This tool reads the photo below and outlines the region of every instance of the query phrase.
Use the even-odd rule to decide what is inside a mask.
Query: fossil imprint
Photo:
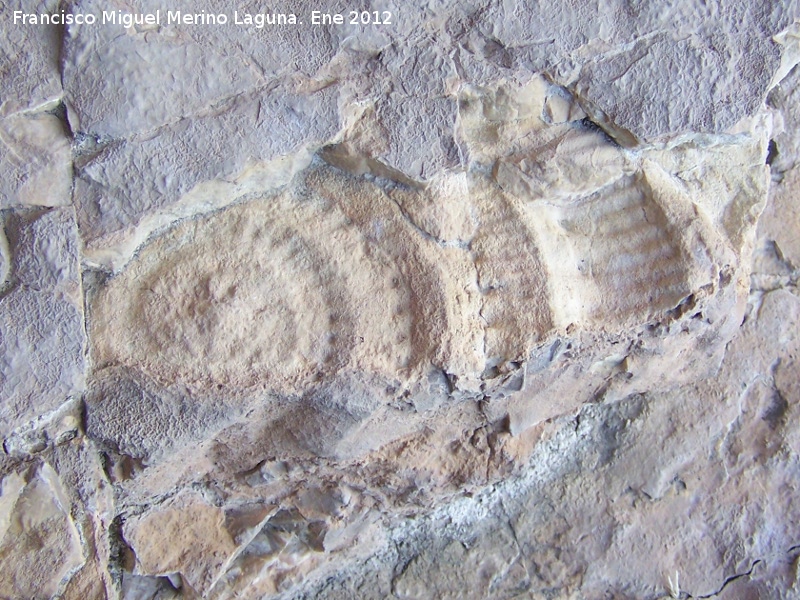
[[[432,368],[444,370],[463,390],[476,389],[488,368],[513,361],[524,363],[535,345],[576,330],[617,334],[660,318],[685,300],[713,296],[723,273],[736,267],[737,247],[706,210],[718,196],[699,185],[694,190],[649,157],[636,156],[602,172],[597,190],[571,189],[568,170],[561,174],[565,194],[539,197],[529,187],[540,173],[526,159],[501,165],[493,179],[480,175],[444,175],[441,184],[418,190],[390,182],[354,176],[326,165],[310,169],[293,191],[247,201],[218,212],[179,224],[151,243],[95,297],[92,313],[95,366],[122,365],[137,368],[156,380],[234,391],[255,389],[294,394],[341,371],[366,373],[390,380],[413,380]],[[580,168],[587,148],[603,143],[595,132],[586,132],[570,168]]]

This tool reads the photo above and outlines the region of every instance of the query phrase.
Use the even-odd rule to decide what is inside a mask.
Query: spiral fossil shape
[[[625,175],[598,191],[567,202],[526,203],[478,176],[471,180],[468,200],[478,225],[470,241],[458,247],[433,237],[398,205],[389,189],[326,166],[308,170],[301,185],[281,195],[247,201],[211,215],[180,224],[145,247],[134,261],[99,292],[93,304],[92,335],[96,366],[132,366],[158,381],[230,392],[257,389],[279,394],[297,394],[344,371],[381,377],[388,382],[414,382],[431,369],[445,371],[458,386],[475,390],[484,370],[505,362],[526,360],[531,347],[568,326],[625,328],[648,319],[654,311],[668,310],[689,292],[687,264],[677,232],[641,175]]]

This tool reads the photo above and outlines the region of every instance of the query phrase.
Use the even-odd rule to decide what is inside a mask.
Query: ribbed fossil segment
[[[748,209],[734,207],[738,199],[719,197],[718,189],[757,184],[762,168],[756,165],[704,187],[683,180],[644,154],[628,154],[596,131],[580,123],[553,125],[557,132],[543,147],[555,157],[555,167],[540,159],[543,170],[527,159],[503,160],[491,174],[446,175],[425,188],[349,174],[326,165],[307,170],[290,191],[255,198],[180,224],[145,245],[129,266],[102,286],[92,300],[92,355],[96,368],[132,368],[162,385],[184,384],[192,396],[207,397],[210,391],[250,397],[254,394],[302,395],[358,372],[395,391],[386,395],[390,404],[404,394],[414,404],[420,380],[442,372],[455,395],[477,396],[500,371],[520,369],[536,349],[579,331],[632,338],[646,325],[683,317],[685,304],[713,307],[737,268],[737,254],[702,207],[717,204],[718,219],[740,234],[747,229]],[[754,141],[718,149],[719,160],[749,161],[760,153],[763,143]],[[688,151],[680,148],[666,154],[683,166]],[[585,178],[593,165],[600,166],[596,180]],[[518,155],[537,157],[536,146]],[[661,149],[651,156],[668,164]],[[721,325],[712,319],[705,325],[715,331]]]
[[[339,210],[318,198],[298,202],[288,196],[246,203],[203,219],[183,224],[148,248],[98,299],[96,315],[103,328],[97,331],[99,363],[139,364],[149,374],[165,381],[182,381],[191,385],[220,385],[231,391],[261,385],[284,391],[319,377],[330,376],[347,363],[359,343],[372,347],[371,355],[386,356],[380,349],[381,339],[363,340],[370,319],[384,319],[395,324],[393,339],[384,341],[396,350],[388,359],[396,370],[407,364],[411,329],[407,291],[400,283],[400,273],[390,264],[367,260],[364,242]],[[344,257],[362,256],[364,267],[359,273],[346,273],[340,265]],[[359,307],[352,291],[356,288],[364,294]],[[233,238],[239,241],[234,246],[225,243]]]
[[[688,259],[682,253],[679,235],[653,198],[648,186],[640,177],[631,176],[622,178],[588,197],[565,204],[530,208],[531,221],[537,223],[546,242],[553,299],[560,320],[565,326],[571,323],[610,328],[627,323],[643,322],[672,307],[690,293],[687,269]]]
[[[539,241],[524,219],[522,206],[519,202],[505,196],[489,184],[482,184],[484,194],[476,195],[480,226],[471,244],[480,288],[484,296],[480,317],[485,325],[485,352],[490,363],[524,360],[533,344],[546,338],[553,328],[550,301],[548,297],[546,272],[540,256]]]

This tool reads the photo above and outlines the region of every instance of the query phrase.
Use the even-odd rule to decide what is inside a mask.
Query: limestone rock
[[[54,115],[46,113],[30,117],[15,115],[0,119],[0,134],[3,144],[0,148],[0,172],[2,179],[0,186],[0,208],[23,205],[30,206],[65,206],[69,204],[72,184],[72,158],[69,143],[65,136],[62,122]]]
[[[536,598],[791,597],[797,593],[798,335],[800,144],[800,25],[798,3],[711,2],[360,0],[315,6],[296,0],[230,4],[200,0],[169,6],[158,0],[10,1],[0,9],[7,29],[0,51],[0,596],[47,598]],[[97,16],[98,23],[53,26],[12,23],[14,12]],[[341,23],[312,24],[314,10],[343,16]],[[122,21],[161,10],[158,25]],[[291,12],[297,24],[271,24],[267,19]],[[177,9],[200,23],[173,22]]]
[[[185,493],[175,497],[158,510],[151,511],[142,517],[127,520],[123,533],[134,550],[139,568],[143,573],[150,575],[166,575],[176,573],[196,592],[205,593],[211,588],[233,558],[242,540],[238,534],[236,521],[231,519],[226,520],[224,511],[208,504],[195,494]],[[259,511],[254,525],[263,524],[265,511]]]
[[[797,115],[800,104],[800,96],[797,92],[797,83],[800,78],[800,67],[796,67],[772,93],[769,102],[775,107],[782,130],[773,138],[770,148],[770,162],[773,175],[772,198],[760,221],[759,229],[765,242],[772,247],[768,249],[784,265],[771,269],[773,275],[783,275],[797,269],[800,264],[800,243],[796,234],[800,225],[797,207],[800,191],[800,120]]]
[[[764,99],[780,62],[780,46],[770,39],[792,25],[798,7],[794,2],[783,9],[739,3],[720,3],[677,8],[653,4],[633,7],[623,1],[577,6],[565,0],[532,7],[517,2],[492,4],[481,16],[480,31],[507,51],[510,65],[518,64],[534,71],[546,71],[576,92],[584,109],[612,135],[625,145],[674,137],[686,132],[721,133],[754,112]]]
[[[800,152],[800,119],[797,114],[797,108],[800,104],[800,95],[797,84],[800,79],[800,67],[795,67],[772,91],[768,99],[768,105],[775,109],[776,118],[779,122],[771,151],[770,162],[773,170],[778,176],[796,166]]]
[[[64,208],[41,213],[28,211],[5,214],[5,229],[11,255],[10,267],[5,290],[0,302],[3,333],[0,343],[0,379],[2,426],[0,430],[4,436],[16,427],[56,408],[71,396],[82,393],[85,378],[84,353],[85,338],[76,223],[73,210]]]
[[[74,25],[68,31],[64,79],[72,129],[77,132],[114,138],[127,137],[134,133],[150,131],[188,116],[196,114],[220,101],[252,88],[260,82],[255,71],[237,58],[201,45],[192,39],[191,32],[176,28],[164,30],[145,26],[125,28],[117,24],[108,23],[100,26]],[[104,3],[88,0],[74,4],[73,12],[99,15],[110,8]],[[127,14],[149,12],[145,2],[125,7]]]
[[[183,120],[140,138],[112,143],[80,166],[75,190],[76,206],[81,233],[87,245],[87,255],[100,265],[119,268],[151,233],[178,219],[219,208],[257,191],[264,192],[285,185],[296,172],[308,165],[311,152],[334,138],[340,128],[334,91],[329,88],[308,93],[272,95],[262,92],[235,98],[207,116]]]
[[[800,227],[800,217],[796,208],[800,195],[800,168],[793,168],[783,174],[781,182],[774,184],[773,199],[765,212],[760,226],[762,230],[770,232],[768,242],[772,244],[774,252],[779,259],[787,263],[790,269],[796,269],[800,262],[800,242],[796,234]]]
[[[5,235],[4,229],[5,223],[0,230],[0,286],[5,287],[10,271],[10,249],[8,245],[8,241]]]
[[[0,577],[0,593],[7,597],[47,598],[55,595],[63,578],[71,571],[83,563],[80,539],[69,513],[69,505],[62,485],[52,467],[44,463],[36,472],[29,475],[13,473],[3,479],[0,500]]]
[[[59,41],[52,28],[14,24],[14,12],[51,14],[56,12],[60,3],[56,0],[11,0],[3,5],[1,14],[4,22],[8,24],[7,33],[0,42],[0,88],[2,92],[0,99],[0,118],[16,113],[56,105],[62,96],[61,75],[59,65]]]
[[[578,420],[559,424],[547,442],[540,443],[525,474],[473,498],[460,499],[421,519],[394,522],[389,534],[392,540],[368,562],[355,561],[334,577],[299,590],[293,597],[347,598],[355,590],[364,590],[364,597],[469,598],[503,597],[598,597],[610,590],[623,596],[656,598],[682,594],[733,597],[755,593],[767,598],[793,597],[797,528],[782,520],[799,510],[792,493],[798,447],[796,385],[790,390],[772,370],[776,363],[793,370],[797,353],[798,298],[785,290],[767,293],[760,310],[747,321],[715,377],[665,393],[631,396],[617,403],[584,407]]]
[[[721,47],[714,47],[715,41],[704,36],[692,36],[676,41],[667,33],[637,41],[631,49],[585,66],[575,85],[575,91],[589,114],[606,125],[610,133],[623,144],[634,144],[638,141],[654,141],[666,135],[682,134],[689,131],[716,133],[730,129],[743,117],[754,114],[765,99],[771,79],[780,62],[780,51],[777,45],[765,43],[749,34],[726,37]],[[660,90],[668,89],[673,101],[659,102]],[[706,70],[714,74],[712,81],[700,75]],[[754,18],[761,22],[760,14]]]
[[[73,571],[62,592],[63,598],[114,597],[118,594],[115,584],[111,557],[116,550],[116,517],[114,494],[96,445],[84,436],[79,435],[72,439],[63,440],[55,446],[49,454],[62,482],[70,504],[69,510],[80,536],[85,560],[79,570]]]
[[[50,412],[41,414],[35,419],[14,430],[3,442],[3,448],[5,453],[18,459],[22,459],[41,452],[50,447],[57,446],[78,437],[80,428],[82,407],[80,401],[72,399]]]
[[[312,78],[333,58],[335,47],[327,28],[312,27],[304,3],[293,0],[275,3],[269,8],[276,13],[302,12],[305,23],[296,27],[242,29],[233,25],[233,11],[223,11],[230,21],[226,26],[213,23],[203,26],[168,23],[168,9],[188,15],[220,14],[220,5],[208,0],[193,0],[180,6],[167,6],[156,0],[137,0],[114,9],[97,0],[83,0],[74,4],[72,12],[102,15],[103,11],[114,12],[118,22],[94,26],[69,27],[65,48],[64,82],[72,130],[102,138],[125,138],[215,110],[216,105],[244,93],[259,89],[264,93],[265,114],[254,116],[257,124],[262,118],[278,126],[284,123],[269,112],[269,99],[280,101],[282,89],[275,90],[276,85],[286,84],[290,92],[292,77]],[[138,25],[127,29],[119,24],[124,15],[153,13],[162,10],[163,26]],[[257,3],[249,1],[235,5],[241,15],[263,13]]]

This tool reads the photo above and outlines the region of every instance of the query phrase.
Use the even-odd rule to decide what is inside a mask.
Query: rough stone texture
[[[84,389],[85,371],[84,351],[85,341],[82,291],[80,278],[77,229],[72,208],[62,208],[46,212],[18,211],[4,213],[4,225],[10,259],[0,302],[0,317],[3,333],[0,343],[0,432],[5,436],[18,426],[56,409],[71,396],[79,396]]]
[[[102,10],[260,13],[259,3],[183,2],[6,2],[0,72],[0,596],[12,598],[699,598],[800,598],[800,428],[798,268],[800,264],[800,25],[797,2],[377,2],[331,3],[320,10],[392,12],[392,25],[312,25],[308,2],[271,4],[271,12],[297,12],[298,25],[13,25],[12,11],[102,15]]]
[[[86,163],[81,159],[75,186],[75,203],[88,258],[102,265],[119,267],[154,230],[179,218],[192,216],[228,204],[241,197],[284,185],[311,160],[309,151],[333,139],[338,129],[336,98],[328,88],[307,94],[284,94],[277,97],[260,93],[235,98],[212,115],[183,120],[152,133],[106,145]]]
[[[0,44],[0,209],[22,205],[45,206],[62,206],[70,203],[72,171],[72,158],[69,140],[66,135],[64,123],[51,113],[57,111],[63,94],[59,64],[60,48],[60,33],[56,27],[25,27],[12,25],[14,11],[26,13],[38,11],[53,13],[59,4],[58,0],[11,0],[0,7],[0,18],[6,26]]]
[[[0,520],[0,558],[1,571],[0,582],[0,592],[6,597],[48,597],[56,594],[58,584],[65,574],[82,563],[78,533],[65,509],[65,493],[53,469],[45,463],[34,477],[27,481],[21,475],[14,473],[3,479]]]
[[[19,112],[44,108],[58,103],[62,95],[61,73],[59,68],[60,40],[59,31],[54,27],[22,27],[13,25],[13,15],[14,11],[52,13],[57,9],[59,2],[55,0],[8,0],[0,9],[6,33],[0,42],[0,86],[2,90],[0,97],[0,117],[5,117]]]
[[[72,185],[72,159],[69,141],[65,136],[63,123],[54,115],[45,113],[30,117],[15,115],[0,119],[0,139],[2,143],[0,150],[0,208],[4,208],[22,205],[29,206],[64,206],[68,204]]]
[[[164,575],[179,572],[185,581],[199,592],[207,592],[213,585],[234,557],[238,546],[235,533],[227,522],[223,510],[207,503],[195,495],[183,493],[169,501],[164,507],[149,512],[142,517],[128,520],[123,532],[136,555],[139,569],[148,574]],[[261,524],[265,521],[262,513],[260,519],[256,518],[254,525]]]

